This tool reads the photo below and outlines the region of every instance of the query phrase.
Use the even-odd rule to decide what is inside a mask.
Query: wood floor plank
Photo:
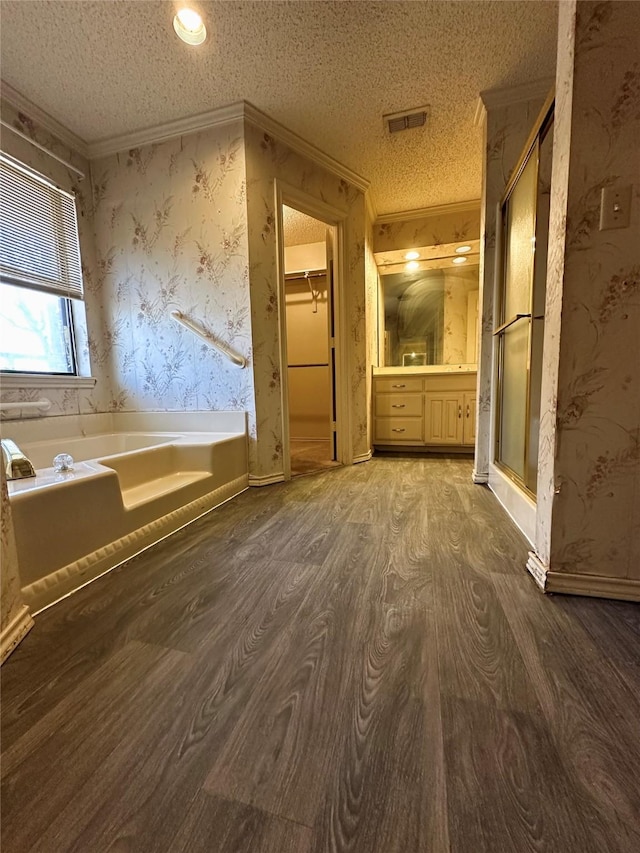
[[[69,802],[76,804],[96,770],[123,741],[137,728],[147,723],[149,712],[167,693],[167,683],[174,682],[186,663],[184,654],[131,642],[105,663],[95,675],[73,691],[2,755],[2,831],[5,838],[9,836],[15,849],[30,849]],[[57,844],[52,843],[48,850],[56,849]]]
[[[311,845],[311,830],[307,827],[286,821],[242,803],[233,802],[199,793],[187,814],[182,826],[167,848],[176,853],[249,853],[308,853]],[[131,853],[139,853],[139,848],[131,848]]]
[[[590,804],[592,811],[618,827],[618,834],[632,838],[637,849],[640,845],[640,787],[637,770],[640,762],[640,694],[621,679],[614,663],[609,662],[602,651],[593,646],[577,619],[550,600],[542,597],[531,584],[525,584],[519,579],[497,575],[492,578],[502,600],[510,603],[506,611],[518,646],[537,694],[543,714],[552,730],[560,753],[573,774],[575,788]],[[596,687],[606,683],[606,690]]]
[[[183,688],[184,697],[152,748],[143,754],[137,764],[134,779],[127,785],[127,778],[113,778],[105,783],[112,796],[103,796],[102,803],[70,850],[106,849],[117,839],[139,851],[153,850],[158,839],[170,837],[180,823],[191,802],[201,788],[212,765],[254,692],[261,689],[261,681],[270,679],[279,661],[282,647],[286,645],[288,628],[308,591],[306,582],[315,569],[314,565],[291,567],[285,577],[279,577],[258,603],[249,601],[243,620],[226,626],[226,635],[217,629],[216,639],[201,656],[194,656],[194,665]],[[103,773],[98,773],[94,781],[96,787],[104,784]]]
[[[343,853],[349,851],[386,851],[426,850],[442,853],[449,850],[447,831],[437,675],[437,657],[424,606],[400,607],[377,604],[373,611],[368,637],[359,654],[354,656],[349,690],[344,703],[339,750],[341,756],[330,781],[323,810],[316,823],[313,850],[317,853]]]
[[[204,788],[225,797],[252,804],[277,815],[309,825],[314,822],[331,763],[335,760],[334,741],[339,711],[349,673],[350,655],[364,639],[365,622],[356,618],[367,583],[364,569],[374,557],[374,544],[367,525],[344,524],[340,529],[327,559],[314,578],[287,645],[282,647],[278,665],[269,679],[262,682],[262,689],[255,691],[243,712],[234,731],[211,769]]]

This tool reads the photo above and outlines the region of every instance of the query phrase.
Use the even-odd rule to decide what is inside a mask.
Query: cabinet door
[[[464,395],[453,393],[429,393],[425,393],[425,443],[437,445],[457,445],[462,444],[463,436],[463,424],[462,411]]]
[[[475,444],[476,430],[476,402],[477,398],[475,393],[465,393],[464,398],[463,439],[464,445],[471,445]]]

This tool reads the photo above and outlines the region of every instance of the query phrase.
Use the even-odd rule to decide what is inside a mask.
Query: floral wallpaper
[[[170,311],[179,310],[251,362],[252,357],[243,124],[239,122],[112,155],[92,162],[93,196],[97,251],[96,288],[103,294],[108,332],[92,344],[92,364],[105,365],[113,377],[113,396],[109,408],[119,411],[169,410],[248,410],[251,435],[255,437],[256,427],[252,369],[240,369],[171,318]]]
[[[293,151],[260,128],[247,121],[245,128],[249,259],[251,287],[251,321],[253,334],[257,453],[251,473],[258,477],[276,476],[283,471],[281,369],[279,347],[276,218],[274,195],[274,180],[279,179],[344,212],[346,253],[345,285],[350,345],[347,355],[347,377],[351,400],[351,443],[355,457],[368,452],[369,409],[367,403],[367,335],[365,327],[365,262],[364,258],[365,200],[361,191]]]
[[[637,142],[640,132],[640,70],[637,35],[640,30],[640,4],[620,2],[570,2],[560,4],[560,40],[550,222],[543,403],[536,551],[542,562],[552,570],[640,580],[640,319],[640,266],[636,242],[640,223],[640,173]],[[602,187],[633,185],[631,224],[628,228],[599,231],[600,197]]]
[[[480,482],[487,482],[489,463],[494,456],[490,438],[491,432],[491,390],[493,362],[493,331],[495,327],[494,284],[496,269],[496,210],[512,172],[517,163],[543,102],[541,98],[531,101],[524,101],[497,108],[487,108],[484,123],[484,142],[485,158],[483,166],[483,185],[481,205],[481,232],[483,236],[480,261],[479,328],[478,389],[474,478]]]
[[[431,215],[426,215],[420,218],[389,222],[377,221],[374,231],[374,252],[381,252],[415,248],[419,246],[438,245],[466,240],[478,239],[480,235],[480,207],[476,209]]]
[[[110,373],[108,363],[88,357],[107,335],[105,307],[96,272],[90,167],[88,161],[39,126],[28,116],[2,101],[2,119],[46,148],[74,165],[86,174],[82,180],[75,172],[9,130],[2,130],[2,150],[44,175],[61,188],[74,193],[77,201],[78,223],[85,293],[84,308],[78,306],[81,322],[76,323],[76,343],[80,372],[84,375],[93,375],[96,379],[95,388],[78,390],[70,388],[6,388],[2,390],[2,399],[7,402],[35,400],[45,397],[53,403],[46,415],[77,414],[109,411],[113,399]]]

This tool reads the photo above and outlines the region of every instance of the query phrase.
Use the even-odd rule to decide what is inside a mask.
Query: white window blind
[[[73,195],[58,188],[16,162],[0,154],[0,276],[4,282],[20,285],[70,298],[82,299],[83,287],[75,199]]]

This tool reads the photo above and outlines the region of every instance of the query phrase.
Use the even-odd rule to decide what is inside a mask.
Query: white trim
[[[353,465],[372,460],[373,452],[371,449],[367,452],[362,454],[355,455],[353,458]]]
[[[602,576],[552,571],[548,570],[546,576],[546,592],[581,595],[602,598],[608,598],[640,602],[640,580],[625,578],[615,578]]]
[[[0,634],[0,664],[2,664],[33,626],[34,622],[27,605],[23,605],[5,627]]]
[[[89,147],[86,141],[71,131],[4,81],[1,81],[1,98],[20,112],[24,113],[44,130],[50,133],[63,143],[71,148],[85,159],[89,158]]]
[[[87,376],[38,374],[2,373],[0,377],[0,390],[55,388],[70,389],[89,389],[94,387],[96,383],[96,377]]]
[[[528,559],[526,564],[526,568],[542,591],[546,591],[546,581],[548,569],[533,550],[528,553]]]
[[[495,495],[499,502],[532,546],[534,546],[536,525],[536,503],[495,465],[491,462],[489,466],[488,483],[491,490]]]
[[[376,224],[385,224],[423,219],[446,215],[472,211],[480,211],[481,207],[481,199],[475,199],[466,201],[406,211],[402,211],[393,213],[381,214],[375,219]]]
[[[273,136],[293,150],[325,169],[342,178],[365,194],[370,186],[370,182],[348,167],[335,159],[251,104],[243,101],[245,119]]]
[[[283,471],[275,474],[259,476],[251,474],[249,474],[248,481],[249,487],[261,487],[283,482],[285,481],[285,476]]]
[[[555,84],[555,78],[548,77],[516,86],[484,90],[479,93],[480,100],[486,110],[492,110],[518,103],[539,99],[545,100]]]
[[[479,127],[483,125],[487,112],[487,111],[481,97],[479,95],[477,99],[473,122],[474,127]]]
[[[488,472],[480,472],[474,467],[472,474],[472,482],[479,485],[482,484],[487,484],[489,481],[489,477]]]
[[[170,139],[243,120],[248,121],[273,136],[293,150],[352,185],[364,193],[370,188],[370,181],[289,129],[247,101],[240,101],[202,113],[90,143],[85,142],[7,84],[2,83],[2,97],[15,108],[24,112],[46,130],[87,159],[93,160],[141,146],[166,141]],[[376,210],[372,206],[373,216]]]
[[[293,150],[335,175],[342,178],[364,193],[369,189],[370,182],[345,165],[336,160],[247,101],[240,101],[207,112],[173,121],[92,143],[88,145],[88,156],[92,160],[144,145],[163,142],[170,139],[243,120],[247,121],[273,136]]]
[[[377,218],[377,213],[371,190],[369,189],[365,194],[365,201],[366,209],[368,213],[370,220],[372,224],[376,222]]]
[[[353,464],[353,449],[350,441],[351,431],[351,400],[347,390],[350,382],[349,340],[347,336],[348,286],[345,277],[345,220],[348,214],[279,179],[274,179],[276,221],[279,328],[280,345],[282,430],[284,454],[284,478],[288,480],[291,476],[288,388],[288,375],[281,367],[287,364],[284,261],[284,245],[282,211],[283,204],[293,207],[303,213],[324,223],[333,231],[334,297],[336,369],[335,374],[336,392],[337,461],[344,465]]]
[[[88,157],[93,160],[134,148],[166,141],[170,139],[199,132],[207,129],[232,123],[244,119],[246,103],[241,101],[206,112],[102,140],[88,144]]]

